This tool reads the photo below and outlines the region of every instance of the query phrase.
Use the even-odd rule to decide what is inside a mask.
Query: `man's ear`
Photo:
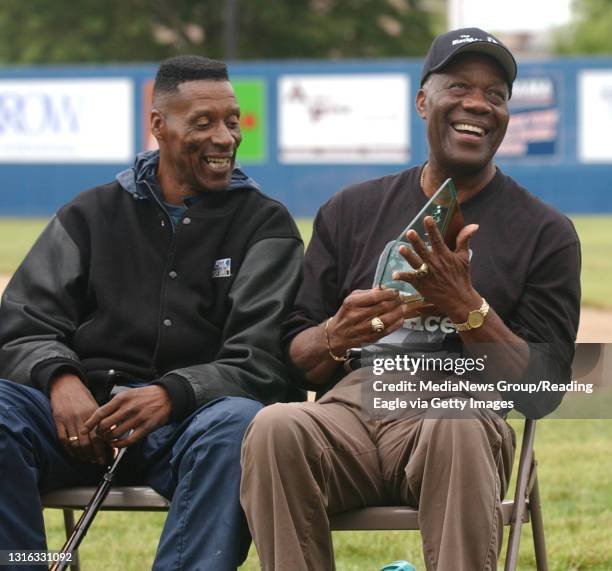
[[[415,104],[416,110],[418,114],[422,119],[426,119],[426,104],[425,106],[426,98],[426,92],[422,88],[417,91],[415,100]]]
[[[161,112],[157,108],[152,108],[150,116],[150,122],[151,132],[155,138],[159,141],[164,139],[165,123],[164,117]]]

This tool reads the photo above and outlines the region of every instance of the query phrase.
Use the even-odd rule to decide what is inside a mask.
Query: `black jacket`
[[[123,188],[118,181],[86,191],[61,209],[45,229],[9,283],[0,306],[0,376],[47,391],[50,379],[61,370],[76,371],[100,403],[105,399],[111,384],[136,380],[160,382],[171,394],[174,419],[182,418],[201,405],[219,396],[243,396],[267,403],[289,398],[289,384],[282,360],[279,329],[297,288],[303,247],[296,227],[284,206],[262,194],[242,175],[228,191],[207,193],[189,208],[175,230],[166,212],[154,195]]]

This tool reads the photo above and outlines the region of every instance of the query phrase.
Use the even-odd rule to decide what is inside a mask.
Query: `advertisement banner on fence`
[[[497,153],[499,159],[548,159],[557,156],[560,151],[560,108],[557,82],[553,76],[538,75],[515,80],[513,91],[509,104],[511,114],[506,136]]]
[[[97,78],[93,79],[56,79],[0,80],[0,163],[128,163],[133,157],[133,85],[131,78]]]
[[[391,74],[331,75],[285,75],[278,79],[278,119],[279,162],[287,163],[407,163],[410,157],[409,131],[410,114],[408,106],[408,98],[410,91],[410,80],[407,75]]]
[[[599,69],[581,71],[578,76],[578,157],[583,162],[612,162],[612,147],[610,143],[610,133],[612,129],[612,71]]]

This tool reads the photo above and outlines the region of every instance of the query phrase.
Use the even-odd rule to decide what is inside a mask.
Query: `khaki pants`
[[[481,571],[495,569],[502,542],[502,519],[501,502],[506,492],[513,462],[515,438],[511,427],[492,411],[475,411],[470,419],[431,418],[423,411],[375,419],[362,408],[360,385],[355,373],[347,377],[317,403],[276,404],[262,409],[248,428],[243,445],[241,500],[264,571],[325,571],[335,569],[329,515],[364,506],[402,504],[418,507],[425,563],[428,570]]]

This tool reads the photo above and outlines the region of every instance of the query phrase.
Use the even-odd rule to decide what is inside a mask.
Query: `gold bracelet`
[[[327,345],[328,352],[332,359],[337,362],[345,362],[349,359],[348,355],[349,351],[348,349],[343,356],[338,356],[333,353],[330,342],[329,334],[328,330],[330,322],[333,320],[333,316],[326,320],[324,329]]]

